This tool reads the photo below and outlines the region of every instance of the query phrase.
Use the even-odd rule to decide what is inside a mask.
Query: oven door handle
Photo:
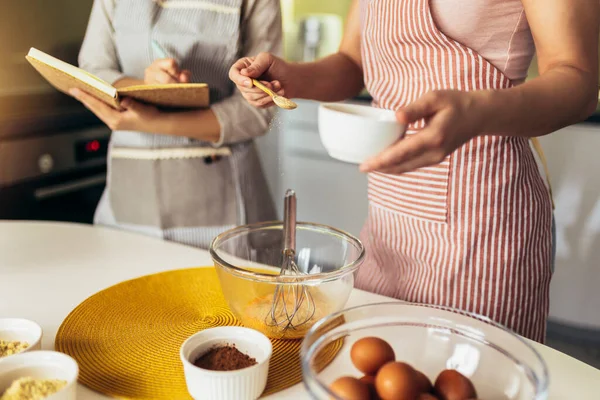
[[[42,200],[78,191],[106,183],[106,174],[103,173],[86,178],[77,180],[71,182],[54,185],[37,189],[34,193],[35,199]]]

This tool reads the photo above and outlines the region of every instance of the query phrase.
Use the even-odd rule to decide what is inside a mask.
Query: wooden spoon
[[[260,89],[269,95],[277,106],[284,109],[291,110],[297,108],[297,104],[290,100],[285,97],[277,95],[277,94],[261,83],[257,79],[252,79],[253,84]]]

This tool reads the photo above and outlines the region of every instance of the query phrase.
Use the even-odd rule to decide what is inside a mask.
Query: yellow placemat
[[[112,397],[134,399],[189,399],[179,353],[180,346],[188,337],[202,329],[227,325],[240,325],[228,308],[222,294],[214,268],[196,268],[161,273],[123,282],[91,296],[71,312],[60,327],[55,342],[56,349],[69,355],[76,359],[80,368],[80,382],[93,390]],[[273,340],[273,351],[266,390],[263,395],[273,394],[301,382],[302,378],[299,352],[301,341]],[[342,346],[340,341],[321,358],[323,367],[331,361]]]

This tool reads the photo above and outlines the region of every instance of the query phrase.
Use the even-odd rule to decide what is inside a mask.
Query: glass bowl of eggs
[[[296,273],[280,275],[283,259],[283,222],[267,222],[242,226],[226,231],[213,240],[210,250],[224,296],[232,312],[244,326],[255,329],[273,339],[301,339],[317,321],[331,313],[339,311],[345,306],[354,284],[354,273],[363,261],[365,254],[364,246],[357,238],[343,231],[321,224],[298,222],[296,226],[294,263],[298,269]]]
[[[314,399],[354,400],[393,399],[430,400],[466,400],[487,399],[510,400],[547,400],[549,380],[547,367],[540,355],[526,340],[484,317],[442,307],[423,305],[396,301],[355,307],[332,314],[315,324],[305,337],[301,352],[304,383]],[[334,360],[324,366],[322,361],[325,356]]]

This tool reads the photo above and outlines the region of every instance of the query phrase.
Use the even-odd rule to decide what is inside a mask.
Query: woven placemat
[[[240,325],[227,306],[222,294],[217,276],[214,268],[196,268],[159,273],[123,282],[93,295],[74,309],[63,322],[57,334],[55,344],[56,349],[73,357],[78,362],[80,369],[80,382],[93,390],[112,397],[134,399],[189,399],[179,353],[180,346],[191,335],[205,328],[229,325]],[[302,377],[299,353],[301,342],[297,340],[273,340],[273,351],[266,390],[263,396],[275,393],[301,382]],[[319,357],[323,367],[332,361],[342,345],[341,341]]]

